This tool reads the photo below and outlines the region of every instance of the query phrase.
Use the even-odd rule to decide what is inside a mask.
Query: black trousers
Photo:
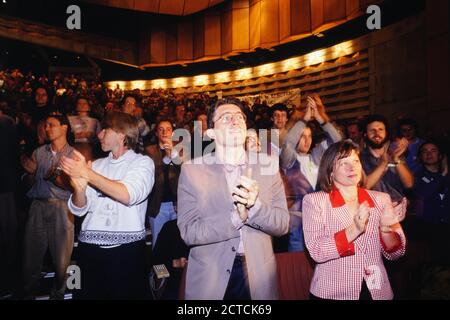
[[[223,300],[251,300],[251,296],[249,287],[248,276],[245,259],[245,256],[236,256],[233,265],[230,277],[226,291]]]
[[[368,301],[373,300],[371,296],[370,292],[365,281],[363,280],[362,286],[359,298],[359,300],[366,301]],[[310,293],[310,300],[329,300],[327,299],[323,299],[316,296]]]
[[[149,281],[146,269],[146,252],[145,241],[143,240],[111,248],[102,248],[96,245],[80,242],[78,247],[79,253],[78,265],[81,272],[81,290],[74,289],[74,299],[84,300],[103,299],[111,300],[142,299],[150,298]]]

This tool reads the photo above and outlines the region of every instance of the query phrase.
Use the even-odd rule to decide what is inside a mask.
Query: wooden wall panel
[[[234,0],[230,2],[232,6],[233,9],[241,9],[248,8],[250,5],[250,1],[248,0]]]
[[[292,35],[297,35],[311,32],[311,11],[310,0],[291,0],[291,11],[290,9],[291,17],[291,29]]]
[[[427,50],[427,81],[428,95],[427,110],[429,114],[428,123],[433,125],[428,126],[435,132],[440,135],[449,134],[449,130],[448,119],[450,119],[450,96],[447,91],[450,86],[450,64],[448,58],[450,54],[450,38],[449,17],[450,13],[448,0],[436,0],[434,1],[427,1],[426,8]]]
[[[250,45],[250,33],[249,28],[250,24],[249,20],[249,10],[250,12],[249,6],[243,7],[233,9],[232,18],[232,50],[234,51],[241,50],[245,51],[249,49]]]
[[[325,0],[310,0],[311,2],[311,26],[313,31],[318,28],[323,24],[324,24],[324,6],[323,1]]]
[[[166,28],[166,36],[165,40],[166,44],[166,63],[176,62],[177,58],[177,46],[178,48],[177,39],[177,25],[171,25]]]
[[[259,1],[251,1],[250,4],[250,17],[249,21],[250,37],[250,48],[253,49],[259,47],[261,42],[261,2]]]
[[[292,35],[291,30],[291,0],[279,0],[279,19],[280,23],[279,30],[279,39],[282,40],[287,38]]]
[[[221,18],[220,14],[215,13],[213,14],[205,14],[205,34],[204,32],[205,38],[205,46],[204,48],[205,52],[205,56],[221,56]]]
[[[428,95],[428,108],[430,112],[435,112],[445,110],[450,111],[450,95],[447,93],[450,86],[450,70],[449,57],[450,53],[449,46],[450,41],[449,14],[449,1],[436,0],[427,4],[426,11],[426,25],[427,27],[426,34],[428,46],[427,47],[427,63]]]
[[[323,0],[324,6],[324,22],[329,23],[327,22],[332,22],[337,20],[344,19],[346,16],[346,2],[342,0]]]
[[[180,22],[177,26],[177,56],[178,60],[191,60],[194,58],[193,51],[193,43],[194,39],[193,34],[193,22],[187,19]]]
[[[427,30],[427,37],[433,36],[444,33],[449,31],[449,20],[450,8],[449,10],[450,2],[447,0],[435,0],[427,3],[427,12],[426,16]]]
[[[139,43],[139,64],[142,65],[146,64],[151,63],[151,54],[150,50],[151,46],[151,34],[147,31],[141,31]]]
[[[205,55],[205,38],[204,34],[205,30],[204,25],[205,27],[204,20],[204,15],[200,15],[199,18],[195,19],[194,22],[194,30],[193,43],[194,55],[194,59],[198,59],[204,57]]]
[[[239,96],[278,92],[295,88],[301,88],[303,101],[308,94],[315,93],[321,95],[332,119],[344,121],[372,113],[380,113],[385,115],[394,126],[398,116],[412,117],[418,120],[423,134],[428,129],[441,133],[448,131],[448,118],[450,114],[450,96],[447,91],[450,86],[449,65],[449,32],[448,25],[443,24],[436,30],[432,30],[435,23],[424,14],[418,14],[359,38],[340,44],[346,47],[344,56],[339,58],[327,52],[336,52],[331,48],[326,50],[323,62],[307,64],[308,56],[301,57],[297,68],[288,72],[277,70],[275,75],[241,80],[233,78],[231,82],[226,81],[220,84],[212,84],[206,87],[195,86],[188,78],[188,88],[176,88],[176,92],[190,94],[208,91],[212,93],[222,91],[223,96],[235,95]],[[260,2],[254,1],[253,6]]]
[[[361,9],[360,4],[360,0],[346,0],[346,15],[350,17],[356,15],[360,12]]]
[[[231,52],[232,51],[233,41],[233,11],[231,3],[228,3],[227,6],[226,10],[222,13],[221,22],[221,44],[222,54],[226,54]]]
[[[178,59],[180,63],[193,62],[236,53],[251,51],[261,47],[268,48],[291,40],[309,36],[312,32],[319,32],[345,21],[349,14],[354,18],[364,13],[361,8],[369,3],[377,3],[381,0],[229,0],[222,5],[188,17],[178,23],[176,51],[176,59],[174,59],[173,47],[169,46],[165,47],[166,59],[169,63],[176,63]],[[192,10],[207,3],[203,0],[185,9]],[[168,35],[166,41],[173,43],[172,31],[167,30]],[[145,55],[145,51],[141,56],[143,62]],[[144,66],[151,67],[151,62]],[[144,5],[138,1],[138,5]],[[153,45],[157,44],[154,40]],[[153,6],[155,2],[151,2]]]
[[[162,29],[153,29],[151,35],[151,62],[154,63],[158,64],[162,64],[166,63],[166,31]]]
[[[261,0],[261,46],[268,45],[279,42],[279,11],[278,0]]]

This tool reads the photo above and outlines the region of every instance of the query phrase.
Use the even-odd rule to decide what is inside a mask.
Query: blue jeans
[[[152,249],[155,246],[158,234],[159,234],[164,224],[169,221],[174,220],[177,218],[177,214],[175,210],[172,202],[163,202],[162,204],[161,202],[160,210],[157,216],[153,218],[150,218],[150,222],[152,234]]]
[[[288,252],[295,252],[304,251],[304,240],[302,226],[302,218],[296,215],[291,214],[290,217],[290,230],[289,235]]]

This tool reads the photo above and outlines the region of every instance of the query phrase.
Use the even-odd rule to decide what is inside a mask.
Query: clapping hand
[[[369,219],[370,215],[369,208],[367,201],[364,201],[363,203],[359,205],[358,209],[354,217],[354,223],[357,229],[360,233],[364,233],[366,229]]]
[[[64,156],[61,158],[60,165],[62,169],[69,177],[74,178],[83,178],[88,181],[89,177],[88,175],[92,165],[91,161],[86,162],[85,157],[81,153],[74,149],[72,158]]]
[[[89,182],[85,179],[80,177],[70,177],[70,184],[74,191],[84,193],[86,190],[88,183]]]
[[[303,114],[303,119],[306,123],[307,122],[313,119],[314,117],[312,105],[314,102],[314,100],[310,97],[308,97],[307,100],[306,107],[306,111],[304,115]]]
[[[383,232],[391,232],[392,230],[392,226],[396,224],[400,221],[400,217],[397,215],[395,210],[392,204],[388,204],[384,209],[380,217],[380,230]]]
[[[240,216],[241,220],[245,221],[248,217],[248,209],[254,206],[258,196],[259,192],[259,188],[256,180],[251,179],[251,170],[248,171],[247,176],[242,175],[238,182],[238,186],[235,187],[233,191],[232,197],[236,204],[238,212]]]
[[[248,209],[254,206],[258,196],[259,190],[258,185],[256,181],[242,175],[239,180],[239,185],[233,189],[233,199],[237,202],[243,204]]]
[[[321,125],[325,123],[331,121],[326,113],[325,108],[320,97],[316,94],[315,94],[310,97],[307,98],[312,100],[311,105],[311,107],[313,111],[313,115],[314,117]]]
[[[395,148],[390,151],[390,156],[393,162],[397,162],[399,161],[401,156],[405,153],[407,149],[409,144],[407,139],[405,138],[400,138],[402,139],[398,139],[395,143]]]
[[[404,220],[406,216],[408,202],[405,196],[400,202],[393,203],[394,212],[396,215],[398,219],[398,222],[400,222]]]

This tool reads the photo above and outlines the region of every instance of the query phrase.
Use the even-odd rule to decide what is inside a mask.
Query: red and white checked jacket
[[[345,203],[343,198],[337,189],[329,193],[323,192],[312,193],[305,196],[303,202],[303,229],[306,246],[312,258],[317,262],[309,291],[315,296],[326,299],[345,300],[355,300],[359,298],[363,279],[364,279],[374,300],[387,300],[393,298],[393,294],[383,262],[383,256],[389,260],[396,260],[405,254],[406,238],[402,230],[397,232],[401,245],[387,252],[381,239],[379,227],[380,216],[386,206],[393,206],[389,195],[381,192],[358,189],[358,199],[360,204],[366,200],[369,204],[370,216],[366,231],[353,242],[348,244],[344,229],[352,224],[353,218]]]

